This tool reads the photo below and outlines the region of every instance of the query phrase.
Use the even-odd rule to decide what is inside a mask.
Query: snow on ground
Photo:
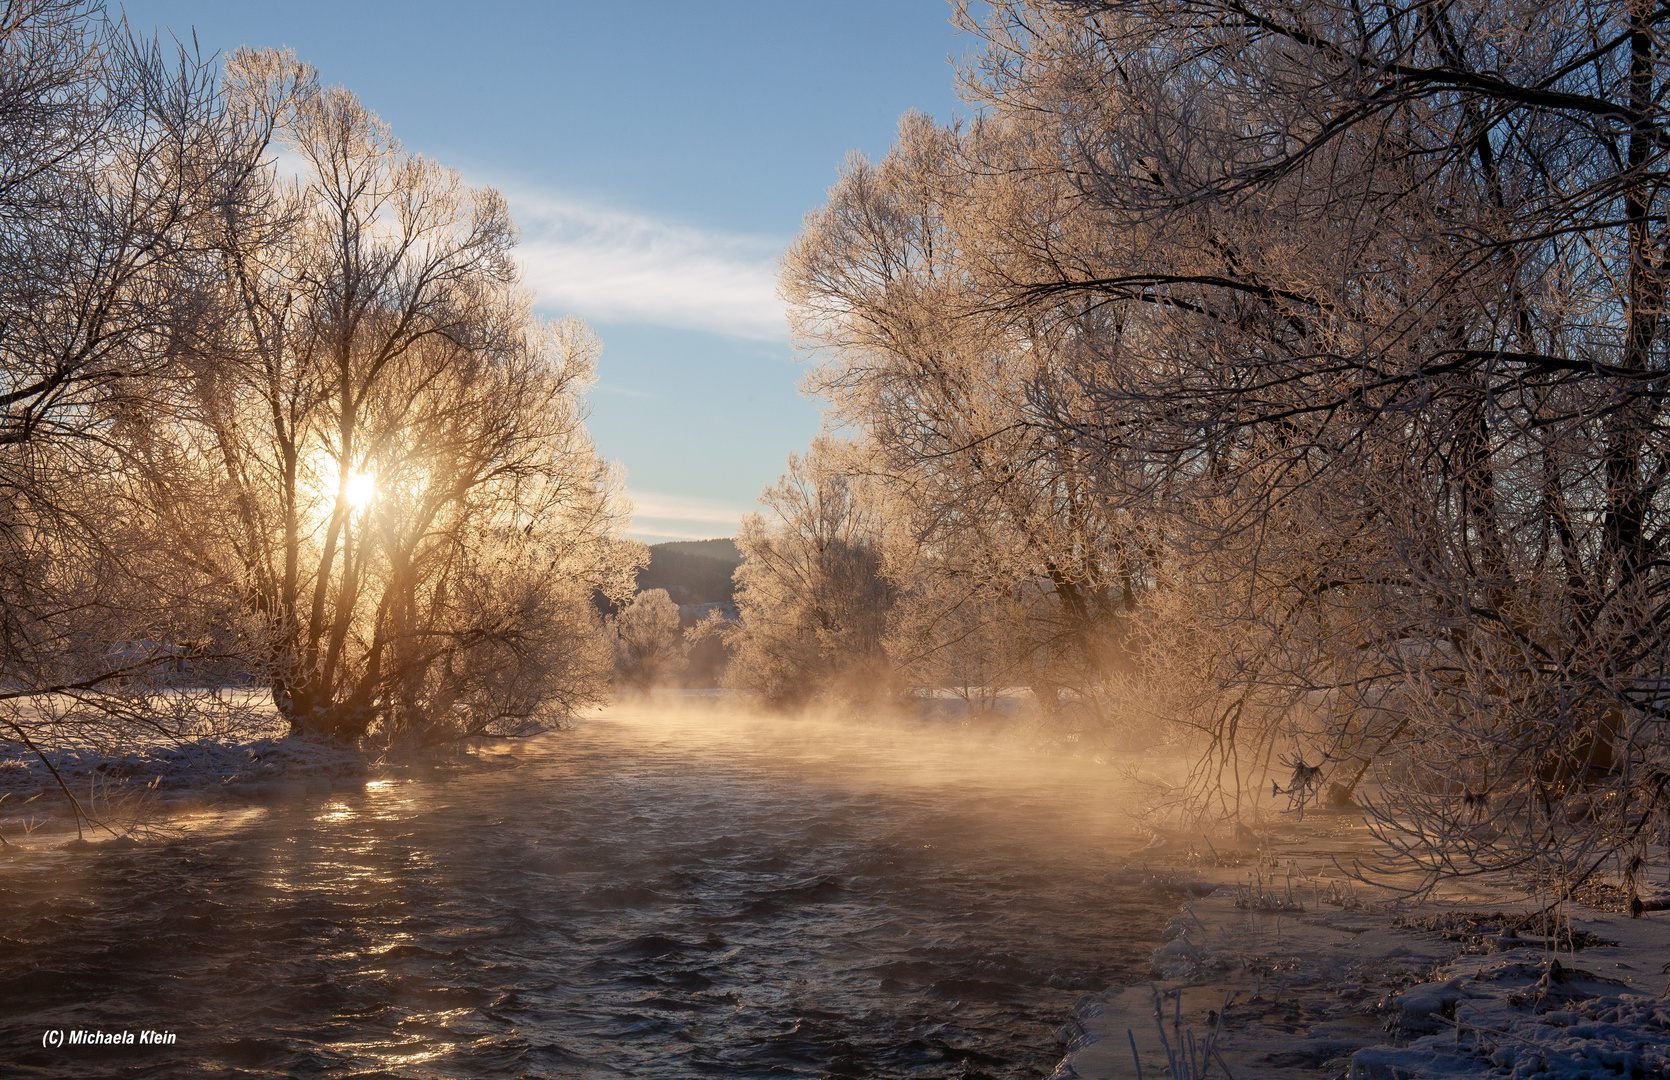
[[[267,737],[242,740],[222,737],[163,742],[118,752],[91,746],[65,746],[45,751],[48,762],[22,747],[8,746],[0,754],[0,834],[14,839],[42,824],[71,814],[59,781],[74,794],[84,810],[96,818],[129,821],[138,810],[159,811],[217,799],[293,797],[363,787],[370,768],[363,752],[333,741]]]
[[[1204,1076],[1353,1078],[1394,1080],[1491,1076],[1563,1080],[1670,1076],[1670,913],[1658,911],[1637,919],[1569,904],[1570,922],[1556,941],[1534,931],[1554,930],[1548,919],[1525,921],[1543,906],[1507,881],[1468,882],[1415,906],[1396,907],[1394,895],[1350,882],[1338,867],[1365,850],[1362,833],[1344,815],[1323,816],[1315,832],[1292,832],[1252,852],[1213,852],[1208,866],[1154,872],[1141,867],[1126,873],[1187,886],[1195,896],[1167,926],[1168,942],[1153,953],[1153,982],[1085,997],[1058,1035],[1068,1051],[1055,1074],[1057,1080],[1136,1077],[1133,1044],[1144,1077]]]

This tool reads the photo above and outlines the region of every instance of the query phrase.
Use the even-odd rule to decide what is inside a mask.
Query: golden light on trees
[[[213,490],[234,495],[213,504],[212,530],[228,539],[211,554],[226,579],[245,582],[277,708],[296,733],[411,747],[455,738],[464,732],[527,733],[608,693],[609,643],[589,599],[594,588],[616,598],[628,595],[643,548],[620,540],[619,476],[598,459],[584,430],[583,392],[594,368],[596,341],[579,323],[535,320],[508,253],[515,236],[502,196],[465,186],[455,173],[405,153],[386,126],[346,90],[320,88],[315,73],[288,54],[244,51],[228,61],[228,99],[262,121],[256,134],[295,154],[297,182],[264,187],[219,238],[224,258],[222,347],[192,370],[184,438],[201,442]]]
[[[1247,3],[1242,0],[997,0],[958,21],[988,46],[962,73],[980,119],[950,126],[912,114],[882,162],[853,161],[783,260],[782,290],[800,345],[821,359],[808,381],[857,440],[838,468],[885,480],[871,537],[907,589],[882,641],[917,685],[967,684],[965,658],[988,626],[1025,628],[1006,660],[981,662],[985,686],[1024,676],[1045,711],[1096,709],[1142,739],[1146,714],[1127,705],[1132,678],[1166,697],[1174,733],[1203,754],[1181,798],[1199,812],[1238,818],[1304,808],[1325,765],[1339,803],[1357,797],[1399,866],[1442,876],[1536,867],[1566,889],[1606,866],[1643,866],[1650,823],[1664,820],[1670,642],[1670,426],[1665,423],[1670,245],[1664,234],[1670,65],[1644,5],[1585,4],[1579,32],[1548,31],[1545,5],[1458,4],[1429,33],[1423,6]],[[780,585],[762,558],[818,521],[800,510],[779,526],[740,533],[738,663],[770,613],[834,586]],[[788,618],[779,639],[823,644]]]
[[[337,455],[327,448],[317,448],[304,456],[305,464],[300,473],[296,498],[307,526],[323,528],[328,525],[340,498],[350,511],[362,510],[376,500],[378,495],[378,478],[376,469],[349,468],[345,476],[339,469]]]

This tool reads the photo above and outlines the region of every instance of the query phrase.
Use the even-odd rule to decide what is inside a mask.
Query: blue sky
[[[545,312],[581,314],[605,342],[590,428],[602,453],[624,465],[638,510],[633,534],[648,541],[731,534],[739,516],[818,430],[819,409],[796,391],[800,375],[775,294],[775,259],[828,189],[848,151],[884,154],[903,112],[915,108],[945,120],[968,110],[955,97],[949,59],[975,47],[953,27],[945,0],[724,2],[392,3],[349,0],[266,3],[137,0],[121,6],[136,32],[173,34],[209,53],[244,46],[290,46],[328,82],[345,85],[390,123],[405,145],[504,191],[523,234],[521,256]]]

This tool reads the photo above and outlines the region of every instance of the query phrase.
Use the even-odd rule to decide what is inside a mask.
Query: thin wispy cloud
[[[698,497],[628,489],[627,494],[634,504],[635,510],[630,532],[640,538],[673,539],[701,539],[735,535],[742,516],[754,509],[725,501]]]
[[[517,249],[527,283],[537,291],[542,306],[570,311],[594,320],[631,320],[759,340],[780,341],[787,337],[782,301],[776,295],[775,260],[783,245],[781,240],[699,229],[541,192],[507,186],[503,190],[523,237]]]
[[[707,540],[734,535],[736,529],[718,530],[683,529],[673,526],[651,528],[634,525],[627,533],[627,537],[649,545],[677,541]]]

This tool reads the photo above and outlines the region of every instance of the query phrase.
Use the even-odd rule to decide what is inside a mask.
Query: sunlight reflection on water
[[[0,1029],[28,1076],[152,1075],[561,1076],[1045,1076],[1061,1056],[1052,1034],[1078,995],[1146,974],[1148,953],[1176,900],[1106,880],[1134,846],[1112,769],[1002,746],[967,731],[753,720],[701,709],[670,717],[622,707],[526,745],[493,749],[473,772],[415,769],[315,803],[276,804],[202,820],[176,841],[137,850],[13,858],[0,873],[0,927],[9,953],[0,1000]],[[174,1047],[44,1050],[41,1031],[74,1026],[178,1031]]]

